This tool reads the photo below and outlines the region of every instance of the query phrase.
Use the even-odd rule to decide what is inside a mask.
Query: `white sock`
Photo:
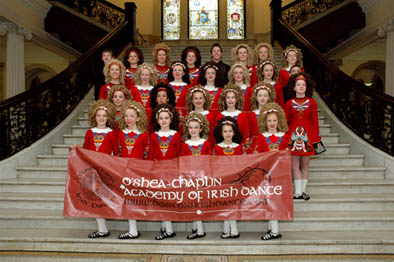
[[[163,222],[162,220],[161,229],[165,230],[166,229],[166,225],[164,220]]]
[[[298,196],[302,195],[302,180],[300,179],[296,179],[294,180],[295,190],[295,195]]]
[[[278,224],[278,220],[270,220],[269,222],[271,225],[271,232],[274,234],[278,234],[279,232]]]
[[[229,220],[230,228],[230,233],[233,235],[237,235],[238,233],[237,225],[235,220],[231,220],[230,222]]]
[[[167,233],[171,234],[175,231],[173,231],[172,222],[170,221],[164,221],[165,227]]]
[[[193,231],[197,230],[197,226],[196,221],[193,221],[192,224],[192,231]]]
[[[308,181],[308,179],[301,179],[302,183],[302,192],[306,193],[304,192],[306,192],[306,188]]]
[[[135,236],[136,235],[138,234],[137,229],[137,224],[136,220],[128,220],[129,222],[129,233],[130,233]]]
[[[202,221],[196,221],[192,223],[195,223],[197,231],[198,236],[199,235],[203,235],[204,234],[203,225]]]
[[[224,221],[223,232],[223,233],[227,234],[230,233],[230,225],[229,221]]]
[[[268,223],[268,230],[271,231],[272,231],[272,225],[271,221],[273,220],[269,220]]]
[[[108,231],[106,224],[106,220],[101,218],[96,218],[96,220],[98,227],[98,231],[102,233],[107,233]]]

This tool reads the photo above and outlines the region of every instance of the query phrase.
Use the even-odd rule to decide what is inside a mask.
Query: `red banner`
[[[69,152],[68,171],[63,216],[82,217],[169,221],[224,220],[292,220],[294,215],[293,208],[293,194],[291,174],[291,160],[290,153],[286,151],[275,151],[251,155],[231,156],[185,156],[170,160],[156,161],[130,159],[116,157],[88,150],[78,148]]]

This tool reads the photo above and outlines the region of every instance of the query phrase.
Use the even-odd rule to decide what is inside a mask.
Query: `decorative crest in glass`
[[[245,29],[244,22],[245,24],[244,7],[244,0],[227,0],[227,38],[230,39],[244,39],[245,37]]]
[[[163,0],[162,2],[163,18],[163,39],[166,40],[178,40],[180,37],[180,0]]]
[[[218,39],[218,0],[189,0],[189,39]]]

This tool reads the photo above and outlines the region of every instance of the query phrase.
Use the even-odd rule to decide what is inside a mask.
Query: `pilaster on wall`
[[[383,27],[378,30],[378,36],[381,37],[386,37],[386,57],[385,78],[385,92],[390,95],[394,97],[394,74],[393,76],[394,68],[394,19],[391,19],[390,21],[386,23]]]

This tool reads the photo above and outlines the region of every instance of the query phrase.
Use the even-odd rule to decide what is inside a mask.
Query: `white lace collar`
[[[133,132],[139,135],[139,134],[143,133],[137,130],[126,129],[128,128],[124,129],[121,131],[126,134]]]
[[[203,115],[204,116],[208,115],[209,113],[209,111],[207,110],[205,110],[201,112],[197,112]],[[190,114],[194,112],[195,112],[197,111],[192,111],[188,114]]]
[[[193,141],[189,139],[185,141],[186,144],[190,146],[198,146],[203,144],[206,140],[207,139],[200,138],[199,140]]]
[[[222,111],[221,112],[222,115],[224,116],[228,116],[233,117],[237,116],[241,113],[243,112],[239,110],[235,110],[234,112]]]
[[[277,82],[273,81],[268,82],[273,86],[276,84],[276,83]]]
[[[277,137],[281,137],[284,136],[285,133],[284,132],[280,132],[274,133],[265,132],[261,134],[265,137],[269,137],[273,135]]]
[[[154,86],[143,86],[137,85],[137,87],[136,85],[137,89],[145,91],[149,91],[154,88],[152,87]]]
[[[214,86],[207,86],[207,85],[203,88],[210,92],[218,90],[218,88]]]
[[[175,86],[184,86],[188,84],[184,82],[180,83],[178,83],[173,81],[169,83],[170,85]]]
[[[100,129],[96,127],[95,127],[91,129],[93,131],[91,132],[98,133],[108,133],[112,131],[112,129],[108,127],[107,127],[104,129]]]
[[[260,112],[260,110],[258,109],[254,110],[251,112],[256,113],[254,114],[258,116]]]
[[[218,144],[217,145],[223,148],[232,147],[230,148],[235,148],[240,145],[238,143],[234,143],[234,141],[232,144],[228,145],[223,142],[222,142]]]
[[[247,89],[247,85],[245,84],[241,84],[243,85],[239,85],[242,90]]]
[[[168,137],[176,134],[178,132],[174,130],[170,130],[168,131],[156,131],[155,133],[161,137]]]

